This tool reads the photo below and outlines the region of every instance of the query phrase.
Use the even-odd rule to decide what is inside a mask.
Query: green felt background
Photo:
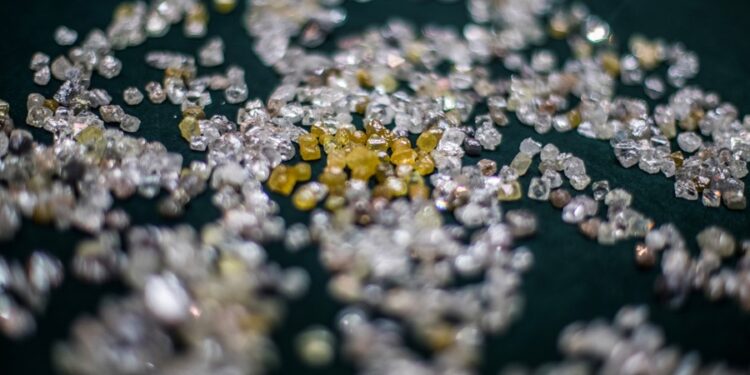
[[[575,320],[610,317],[624,304],[649,304],[655,321],[664,328],[669,343],[687,350],[698,350],[706,360],[728,360],[731,364],[746,368],[750,363],[750,316],[741,312],[734,302],[709,303],[697,294],[680,310],[673,310],[660,303],[652,292],[656,271],[637,271],[632,256],[633,240],[604,248],[584,239],[574,227],[561,223],[559,212],[547,204],[525,200],[505,207],[528,207],[535,211],[543,224],[540,234],[527,242],[535,256],[535,265],[522,281],[527,303],[523,316],[503,336],[488,338],[482,373],[493,374],[507,363],[539,364],[560,358],[555,345],[558,333],[567,324]],[[750,24],[745,20],[750,11],[750,1],[728,0],[588,0],[589,7],[612,24],[614,32],[623,39],[635,32],[682,42],[701,56],[702,71],[695,82],[737,105],[743,115],[750,110]],[[53,43],[52,32],[61,23],[82,32],[108,24],[116,0],[0,0],[0,97],[11,103],[14,120],[21,125],[25,116],[25,98],[31,91],[51,95],[55,86],[35,87],[27,64],[33,52],[42,51],[54,56],[65,51]],[[573,152],[585,160],[593,180],[608,179],[613,186],[622,186],[635,194],[635,207],[661,223],[674,220],[695,248],[694,234],[706,225],[720,224],[738,235],[750,236],[750,213],[704,208],[700,203],[675,200],[671,180],[618,166],[608,143],[585,139],[575,134],[552,133],[541,136],[515,122],[503,131],[504,142],[498,151],[483,155],[507,164],[514,155],[521,140],[529,136],[545,142],[554,142],[564,151]],[[124,286],[114,283],[98,286],[86,284],[69,275],[63,286],[53,292],[47,312],[39,319],[38,334],[16,343],[0,337],[0,375],[41,375],[54,373],[50,359],[51,346],[67,337],[70,325],[78,315],[95,313],[101,299],[124,292]],[[295,333],[312,324],[331,324],[340,306],[326,296],[326,274],[320,267],[314,248],[292,256],[278,246],[268,246],[272,259],[284,265],[302,265],[311,271],[313,284],[309,295],[291,304],[285,324],[273,335],[280,349],[281,365],[275,373],[352,373],[352,367],[339,358],[333,366],[315,371],[301,365],[294,354],[292,344]],[[346,7],[350,19],[333,36],[355,32],[397,15],[421,25],[432,23],[460,26],[469,20],[464,5],[412,0],[377,0],[364,4],[348,1]],[[252,52],[251,43],[238,18],[245,7],[227,16],[212,15],[209,34],[222,36],[227,44],[226,61],[245,67],[252,97],[265,98],[277,80],[272,71],[262,66]],[[93,86],[111,90],[116,103],[123,104],[120,93],[128,84],[142,87],[147,81],[160,79],[160,72],[145,66],[143,56],[147,50],[165,48],[192,53],[203,41],[186,39],[174,28],[167,36],[117,54],[124,62],[123,74],[110,82],[95,76]],[[47,249],[68,264],[75,242],[83,236],[79,233],[61,233],[25,222],[22,230],[12,242],[0,243],[0,255],[24,260],[33,249]],[[204,158],[203,154],[190,151],[176,129],[177,106],[153,105],[145,101],[139,107],[125,109],[144,120],[138,135],[164,143],[170,150],[184,154],[186,161]],[[152,200],[134,198],[117,204],[131,212],[133,224],[173,225],[157,216]],[[192,202],[184,219],[198,227],[219,215],[205,194]],[[282,200],[282,210],[289,223],[306,219]],[[215,105],[207,109],[208,114],[221,113],[234,117],[237,106]],[[49,142],[49,135],[33,128],[36,137]],[[215,104],[221,102],[220,95],[214,95]],[[323,48],[334,48],[330,41]]]

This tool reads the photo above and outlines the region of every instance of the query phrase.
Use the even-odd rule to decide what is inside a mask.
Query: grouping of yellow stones
[[[348,180],[358,180],[369,184],[373,181],[372,198],[392,199],[407,196],[412,199],[427,199],[431,193],[424,178],[435,171],[435,163],[430,154],[437,146],[442,134],[441,130],[436,128],[430,129],[420,134],[413,145],[409,138],[398,136],[376,120],[366,122],[364,130],[358,130],[352,125],[332,130],[319,125],[313,125],[308,133],[300,135],[297,140],[300,157],[303,161],[293,165],[280,165],[273,169],[267,182],[268,189],[276,193],[287,196],[293,193],[292,202],[297,209],[306,211],[315,208],[323,199],[325,209],[334,210],[346,204],[344,196]],[[306,162],[320,160],[325,153],[326,168],[317,176],[317,182],[309,182],[294,189],[298,182],[308,182],[312,177],[311,166]]]

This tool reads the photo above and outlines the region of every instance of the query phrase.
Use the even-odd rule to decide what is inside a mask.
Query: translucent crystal
[[[100,107],[99,111],[103,121],[111,123],[119,123],[125,118],[125,113],[121,106],[115,105],[106,105],[101,107]]]
[[[687,180],[679,180],[674,183],[675,193],[676,197],[688,200],[698,200],[698,192],[694,182]]]
[[[34,73],[34,75],[33,79],[34,83],[41,86],[45,86],[46,85],[50,82],[51,78],[51,73],[49,67],[45,66]]]
[[[502,135],[494,126],[490,125],[478,127],[475,133],[475,136],[484,149],[489,150],[495,150],[497,146],[501,144],[502,140]]]
[[[313,327],[301,333],[295,340],[295,346],[298,354],[304,363],[310,366],[317,367],[321,367],[329,364],[334,358],[335,354],[334,343],[335,338],[328,330],[322,327]]]
[[[599,201],[603,200],[610,190],[609,182],[605,180],[597,181],[592,184],[593,196],[595,200]]]
[[[144,286],[144,301],[146,306],[155,317],[162,321],[169,323],[177,323],[183,321],[189,316],[190,298],[178,278],[170,272],[160,276],[153,276],[149,277]]]
[[[596,214],[598,210],[598,203],[591,198],[585,195],[580,195],[575,197],[563,208],[562,217],[563,221],[567,223],[579,223],[588,217]]]
[[[570,176],[569,181],[570,183],[573,188],[580,191],[585,189],[591,182],[591,180],[590,176],[586,175],[575,175],[571,177]]]
[[[536,200],[545,201],[549,199],[550,191],[550,187],[548,182],[540,178],[534,177],[531,181],[528,190],[527,194],[529,198]]]
[[[711,226],[699,232],[696,238],[699,245],[702,251],[716,254],[722,257],[729,257],[733,255],[737,246],[736,241],[733,235],[720,227],[715,226]]]
[[[112,55],[107,55],[101,59],[97,65],[97,71],[103,78],[111,79],[119,75],[122,69],[122,62],[118,59]]]
[[[41,52],[35,52],[30,61],[29,68],[35,72],[45,67],[48,67],[50,62],[50,58],[48,55]]]
[[[78,38],[78,34],[76,31],[69,28],[65,26],[60,26],[55,30],[54,35],[54,39],[57,44],[61,46],[69,46],[74,44]]]
[[[702,193],[702,202],[704,206],[709,207],[719,207],[721,204],[721,191],[713,189],[704,189]]]
[[[584,33],[589,42],[596,43],[600,43],[606,41],[610,36],[610,27],[606,22],[595,16],[589,16],[586,20],[584,24]]]
[[[531,138],[525,138],[521,143],[519,148],[520,152],[521,152],[533,157],[534,156],[541,152],[542,144],[536,141]]]
[[[199,49],[198,54],[198,61],[201,66],[212,67],[218,66],[224,63],[224,43],[222,39],[217,37],[208,40],[204,46]]]
[[[563,183],[562,177],[561,176],[559,172],[549,169],[551,170],[546,170],[543,174],[541,178],[545,180],[549,183],[550,188],[553,189],[560,187]]]
[[[530,155],[520,152],[514,157],[514,158],[511,162],[510,167],[516,171],[518,175],[525,175],[529,168],[531,164],[532,160]]]
[[[123,98],[126,104],[133,106],[140,104],[144,100],[144,96],[138,88],[134,87],[127,87],[123,92]]]
[[[677,141],[680,148],[684,151],[690,153],[694,152],[699,149],[702,145],[702,141],[701,137],[697,134],[693,132],[681,132],[677,137]]]
[[[163,103],[167,99],[167,95],[163,88],[161,84],[157,82],[150,82],[146,85],[145,89],[151,102],[157,104]]]
[[[141,123],[140,119],[134,116],[125,114],[120,123],[120,127],[123,131],[130,132],[134,132],[138,131]]]
[[[512,235],[517,238],[521,238],[530,236],[537,232],[537,216],[532,212],[528,210],[519,209],[506,212],[505,219],[510,226]]]

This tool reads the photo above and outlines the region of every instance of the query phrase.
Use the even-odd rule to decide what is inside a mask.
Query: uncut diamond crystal
[[[549,182],[540,178],[535,177],[531,180],[527,194],[529,198],[541,201],[545,201],[549,199],[550,189]]]
[[[690,153],[694,152],[699,149],[702,145],[702,140],[700,136],[694,132],[682,132],[677,137],[677,142],[680,148],[684,151]]]
[[[696,238],[699,246],[702,251],[713,253],[723,257],[728,257],[734,254],[736,247],[736,241],[733,235],[723,229],[716,226],[710,226],[699,233]]]
[[[138,88],[134,87],[129,87],[124,90],[123,95],[123,99],[126,104],[133,106],[140,104],[144,100],[144,96]]]

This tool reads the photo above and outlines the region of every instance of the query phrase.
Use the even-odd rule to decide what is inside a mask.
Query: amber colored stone
[[[410,148],[402,148],[394,150],[390,157],[391,163],[398,165],[404,164],[413,165],[415,164],[417,156],[417,152]]]
[[[519,182],[514,180],[510,182],[501,184],[498,190],[498,201],[515,201],[521,199],[523,193],[522,188]]]
[[[306,181],[310,180],[312,173],[310,164],[305,162],[299,162],[293,167],[293,171],[298,182],[299,181]]]
[[[346,128],[342,128],[338,129],[335,135],[335,141],[337,145],[342,146],[346,145],[350,142],[352,134],[351,130],[350,130]]]
[[[310,134],[316,138],[317,139],[318,139],[325,134],[327,134],[325,130],[320,126],[316,124],[315,124],[311,126],[310,130]]]
[[[488,159],[481,159],[477,164],[477,166],[482,174],[482,175],[486,176],[490,176],[494,175],[497,171],[497,164],[495,161]]]
[[[570,30],[570,24],[566,17],[562,16],[554,16],[550,18],[548,32],[550,36],[556,39],[563,39],[569,34]]]
[[[367,88],[371,88],[374,86],[373,83],[371,74],[367,71],[363,69],[359,69],[356,74],[357,79],[360,86]]]
[[[188,9],[186,16],[186,22],[204,23],[208,22],[209,14],[204,4],[200,2],[198,2]]]
[[[581,124],[582,120],[582,118],[579,110],[575,109],[573,109],[567,113],[568,121],[569,121],[572,128],[576,128]]]
[[[603,68],[610,76],[615,77],[620,74],[620,62],[619,57],[616,53],[607,51],[601,54],[600,59],[601,57],[601,63]]]
[[[312,190],[308,188],[302,187],[295,192],[292,197],[292,202],[294,206],[298,209],[302,211],[308,211],[314,209],[318,202],[315,194]]]
[[[582,234],[590,239],[595,239],[598,237],[599,229],[601,224],[601,220],[597,218],[592,218],[579,223],[579,229]]]
[[[184,117],[193,117],[197,119],[204,119],[205,117],[205,113],[201,107],[197,106],[190,106],[186,108],[182,111],[183,118]]]
[[[303,161],[308,161],[317,160],[321,158],[321,152],[320,148],[317,144],[312,146],[300,146],[300,155]]]
[[[413,200],[425,200],[429,198],[430,194],[430,190],[426,185],[422,184],[410,184],[409,187],[409,197]]]
[[[435,169],[435,164],[432,158],[429,155],[419,156],[414,165],[414,168],[420,175],[425,176],[433,173]]]
[[[684,156],[682,152],[680,151],[676,151],[672,153],[671,152],[670,156],[674,162],[677,169],[681,168],[684,162]]]
[[[339,195],[330,195],[326,200],[324,204],[324,206],[327,210],[332,211],[342,208],[346,204],[346,200],[343,196]]]
[[[653,267],[656,263],[656,255],[654,251],[650,249],[643,243],[638,243],[635,248],[635,258],[637,265],[641,267],[648,268]]]
[[[356,144],[365,145],[368,139],[366,133],[360,130],[355,130],[351,135],[351,141]]]
[[[345,151],[338,149],[334,149],[329,152],[327,156],[326,165],[328,167],[342,169],[346,168],[346,159],[347,155]]]
[[[375,151],[386,151],[388,148],[388,143],[385,138],[378,135],[371,135],[367,140],[366,145],[368,149]]]
[[[422,332],[422,336],[426,344],[434,351],[441,351],[450,348],[455,342],[457,334],[455,328],[447,324],[442,323],[429,326]]]
[[[226,14],[230,13],[236,8],[238,0],[213,0],[214,8],[217,12],[222,14]]]
[[[37,224],[46,224],[50,223],[54,219],[55,215],[51,205],[42,203],[35,205],[34,207],[32,217],[33,221]]]
[[[193,137],[201,136],[199,121],[195,117],[189,116],[182,119],[178,126],[182,137],[189,142],[190,142]]]
[[[358,168],[364,168],[370,172],[370,176],[375,173],[379,161],[376,153],[364,147],[357,145],[346,155],[346,166],[351,170]]]
[[[436,131],[426,131],[421,134],[417,139],[416,143],[418,148],[422,151],[429,152],[435,149],[438,144],[441,137],[440,133]]]
[[[406,183],[403,179],[396,177],[388,177],[384,183],[389,192],[391,197],[399,197],[407,195],[408,191],[408,187]]]
[[[392,194],[385,184],[377,184],[372,190],[372,197],[375,198],[382,198],[390,200],[392,198]]]
[[[561,209],[569,203],[571,199],[571,194],[567,190],[563,189],[556,189],[550,192],[549,199],[552,205],[556,208]]]
[[[388,74],[388,75],[383,76],[377,85],[378,87],[383,89],[386,93],[391,93],[395,92],[398,88],[399,85],[398,80],[395,79],[392,75]]]
[[[292,193],[293,190],[296,183],[296,177],[294,171],[282,164],[273,169],[269,177],[267,185],[271,191],[287,196]]]
[[[338,168],[327,168],[319,175],[319,181],[328,187],[330,194],[335,195],[340,195],[344,193],[346,185],[347,175],[342,169]]]
[[[300,147],[309,146],[317,146],[318,144],[318,137],[310,133],[306,133],[300,135],[297,140]]]
[[[365,99],[358,101],[355,105],[355,112],[361,115],[365,114],[369,101]]]
[[[368,136],[376,135],[385,136],[388,132],[384,125],[380,121],[376,120],[369,120],[365,125],[365,131]]]
[[[80,131],[75,137],[78,142],[85,145],[93,145],[98,141],[102,139],[104,130],[100,127],[91,125]]]
[[[399,150],[406,149],[410,149],[411,145],[410,141],[406,138],[396,138],[391,142],[390,147],[394,152]]]
[[[56,100],[52,99],[45,99],[43,103],[43,106],[53,111],[54,112],[58,109],[59,105],[59,104]]]

